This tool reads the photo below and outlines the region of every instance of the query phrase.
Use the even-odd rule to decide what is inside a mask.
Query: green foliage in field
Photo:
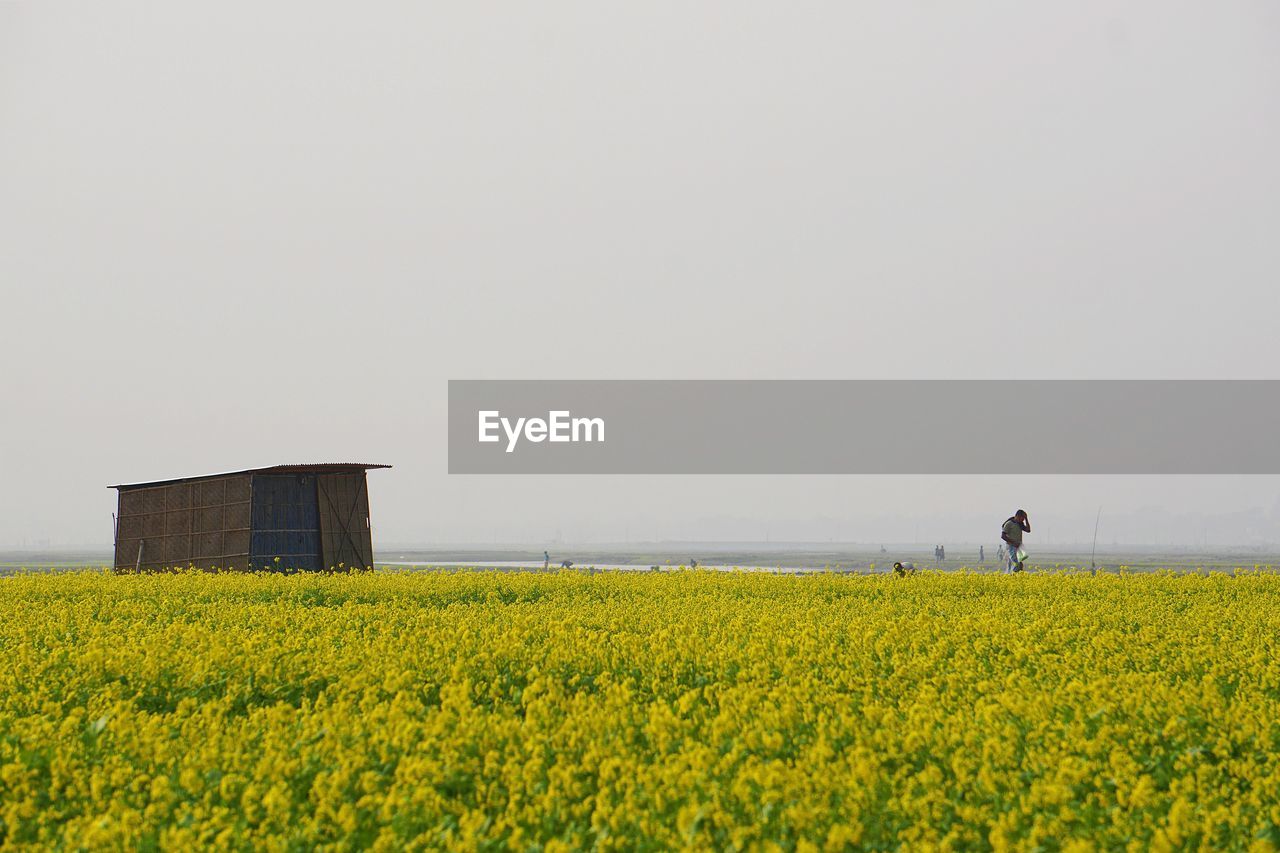
[[[0,580],[0,843],[11,846],[183,848],[664,849],[680,848],[827,849],[1274,849],[1280,833],[1280,576],[983,576],[927,573],[908,578],[680,573],[637,574],[367,574],[346,576],[32,575]]]

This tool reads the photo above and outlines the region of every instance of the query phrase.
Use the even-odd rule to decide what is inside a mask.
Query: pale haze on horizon
[[[992,542],[1003,517],[1025,505],[1042,536],[1083,543],[1103,506],[1103,541],[1228,545],[1280,542],[1280,477],[1019,476],[1018,459],[1037,452],[1011,438],[1009,470],[976,477],[483,477],[446,474],[446,381],[451,378],[1280,378],[1280,6],[1270,2],[1083,4],[506,4],[36,4],[0,4],[0,401],[0,547],[110,544],[114,494],[107,485],[289,462],[362,461],[394,464],[369,476],[376,541],[392,543],[803,539]],[[868,412],[867,417],[964,418],[965,412]]]

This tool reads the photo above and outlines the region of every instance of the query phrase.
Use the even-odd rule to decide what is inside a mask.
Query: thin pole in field
[[[1095,530],[1093,540],[1093,545],[1091,557],[1091,568],[1096,569],[1096,547],[1098,531],[1100,520],[1101,507],[1099,507],[1095,521]]]

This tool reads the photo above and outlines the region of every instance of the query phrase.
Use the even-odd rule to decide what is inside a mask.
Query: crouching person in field
[[[905,563],[901,562],[895,562],[893,565],[893,570],[896,576],[902,577],[915,573],[916,569],[914,563],[909,562]]]

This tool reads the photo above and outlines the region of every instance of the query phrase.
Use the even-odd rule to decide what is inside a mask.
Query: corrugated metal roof
[[[108,487],[115,489],[130,489],[166,485],[184,482],[189,482],[250,474],[326,473],[357,470],[386,469],[393,466],[384,464],[346,462],[342,463],[325,463],[291,464],[254,468],[203,475],[174,478],[163,480],[112,485]]]

